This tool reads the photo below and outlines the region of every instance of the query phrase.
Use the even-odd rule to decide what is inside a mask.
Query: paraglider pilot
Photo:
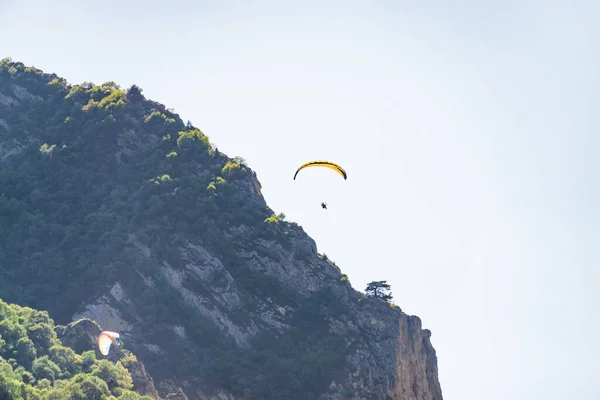
[[[321,206],[323,209],[327,209],[327,205],[324,201],[323,203],[322,201]]]

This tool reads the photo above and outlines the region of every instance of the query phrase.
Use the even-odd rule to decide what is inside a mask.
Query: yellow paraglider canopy
[[[324,167],[333,170],[342,176],[346,181],[347,175],[344,169],[339,165],[333,162],[325,160],[314,160],[303,164],[298,168],[294,176],[294,181],[300,170],[309,167]]]

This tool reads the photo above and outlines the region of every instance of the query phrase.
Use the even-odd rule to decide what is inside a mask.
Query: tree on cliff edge
[[[129,89],[127,93],[128,98],[132,101],[135,102],[140,102],[144,100],[145,99],[143,95],[142,94],[142,89],[136,85],[134,83]]]
[[[392,287],[384,280],[382,281],[375,281],[368,283],[367,288],[366,286],[365,292],[369,295],[374,297],[379,298],[387,302],[391,301],[393,297],[390,291]]]

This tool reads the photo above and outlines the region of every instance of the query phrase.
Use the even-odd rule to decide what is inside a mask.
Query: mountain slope
[[[0,298],[47,310],[61,324],[84,316],[97,321],[106,329],[119,331],[153,376],[162,395],[182,387],[191,399],[442,399],[435,352],[417,317],[409,316],[385,302],[356,292],[335,264],[317,254],[315,243],[299,226],[274,215],[262,196],[257,177],[241,158],[232,159],[217,150],[200,130],[182,120],[162,105],[145,99],[137,85],[123,91],[116,83],[69,85],[64,79],[5,59],[0,64],[0,261]]]

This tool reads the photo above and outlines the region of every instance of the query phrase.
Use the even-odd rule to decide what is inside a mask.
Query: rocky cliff
[[[205,134],[158,103],[147,100],[136,85],[125,91],[112,82],[99,86],[89,83],[72,86],[60,77],[4,59],[0,65],[0,211],[5,234],[0,241],[0,262],[10,266],[0,273],[0,297],[48,309],[61,324],[87,317],[106,329],[120,332],[125,344],[145,363],[161,396],[208,400],[269,399],[402,399],[437,400],[443,398],[437,376],[437,361],[428,330],[423,330],[418,317],[406,315],[397,307],[355,291],[335,263],[318,254],[314,241],[296,224],[274,215],[265,202],[257,176],[242,159],[227,157],[211,144]]]

